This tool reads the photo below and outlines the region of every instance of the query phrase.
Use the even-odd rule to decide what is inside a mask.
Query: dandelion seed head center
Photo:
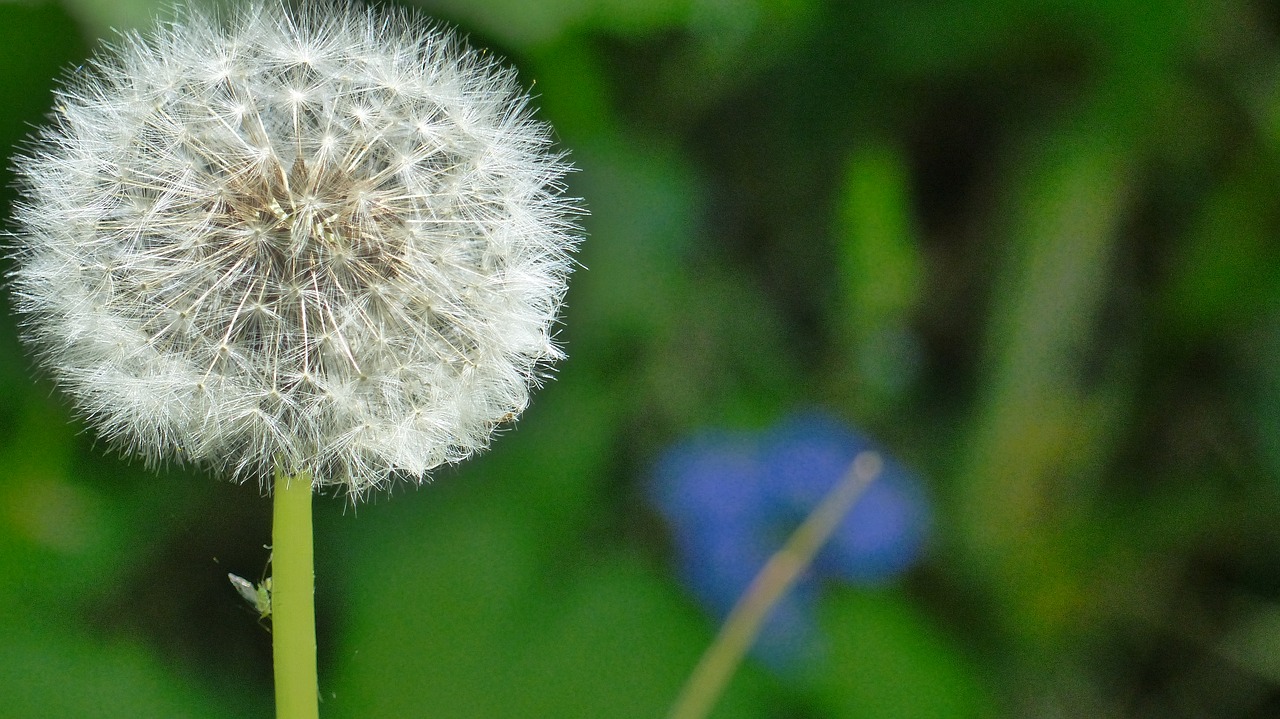
[[[406,321],[430,327],[440,336],[441,365],[456,371],[470,361],[479,343],[467,325],[464,301],[474,287],[445,287],[422,272],[446,261],[478,276],[489,228],[451,221],[475,200],[458,195],[456,186],[466,182],[471,162],[465,153],[469,138],[445,124],[424,144],[421,116],[441,116],[445,111],[420,100],[405,106],[387,105],[398,92],[370,86],[345,94],[330,86],[361,87],[350,73],[323,79],[308,65],[269,65],[255,77],[166,86],[162,99],[140,120],[139,147],[118,160],[120,187],[106,188],[113,194],[123,189],[123,204],[135,221],[118,227],[105,217],[98,231],[131,234],[144,224],[152,228],[146,239],[154,263],[120,272],[121,292],[151,293],[155,317],[142,319],[153,341],[167,350],[214,351],[212,371],[238,373],[232,350],[266,362],[276,383],[296,375],[295,391],[315,392],[310,373],[344,368],[360,372],[361,361],[352,346],[367,347],[369,334]],[[175,328],[170,319],[175,309],[181,316],[202,312],[211,321]],[[329,98],[327,108],[307,105],[308,95]],[[390,292],[404,283],[415,283],[414,292]],[[376,125],[368,105],[382,106]],[[316,88],[311,94],[296,88],[302,84]],[[277,97],[270,83],[286,87]],[[434,307],[463,311],[435,313]],[[388,297],[415,299],[389,303]]]

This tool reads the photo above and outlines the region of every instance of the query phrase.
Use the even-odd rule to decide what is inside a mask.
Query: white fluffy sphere
[[[561,195],[567,165],[509,70],[439,29],[398,12],[327,3],[294,12],[272,1],[221,20],[189,9],[147,36],[130,35],[72,74],[56,95],[53,122],[14,163],[20,182],[13,283],[26,334],[54,376],[103,436],[148,459],[194,461],[243,479],[265,480],[277,465],[358,495],[397,476],[421,480],[430,468],[463,458],[486,445],[495,428],[526,408],[530,388],[561,353],[552,338],[578,237],[572,219],[579,205]]]

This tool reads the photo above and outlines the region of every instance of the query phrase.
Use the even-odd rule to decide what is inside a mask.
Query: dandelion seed
[[[52,122],[14,162],[23,197],[15,206],[14,289],[26,336],[56,380],[106,439],[153,462],[175,458],[212,467],[239,480],[269,477],[276,466],[358,496],[399,476],[422,482],[430,469],[485,448],[495,428],[518,415],[561,351],[553,338],[577,236],[578,202],[561,194],[568,166],[510,72],[489,55],[468,49],[451,33],[394,11],[324,3],[289,12],[274,0],[236,12],[224,23],[191,8],[149,35],[128,35],[69,78],[56,95]]]

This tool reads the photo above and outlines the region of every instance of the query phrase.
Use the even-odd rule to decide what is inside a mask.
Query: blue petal
[[[908,569],[919,558],[924,545],[929,523],[928,506],[922,489],[912,476],[899,471],[886,472],[869,486],[863,496],[837,528],[818,560],[820,571],[825,575],[855,583],[883,581]]]
[[[724,433],[708,434],[690,439],[671,448],[661,457],[655,470],[653,498],[660,512],[677,527],[694,526],[710,522],[758,517],[767,500],[762,496],[757,442],[745,435]]]
[[[847,472],[854,458],[861,452],[872,448],[869,442],[829,415],[818,412],[809,412],[788,418],[775,427],[764,439],[762,451],[762,468],[766,490],[776,507],[795,515],[806,515]]]

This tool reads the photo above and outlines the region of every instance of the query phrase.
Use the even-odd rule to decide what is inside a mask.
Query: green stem
[[[882,469],[882,458],[875,452],[862,452],[856,456],[846,475],[829,492],[781,548],[772,556],[730,613],[716,638],[696,666],[668,715],[669,719],[701,719],[707,716],[754,641],[770,611],[792,587],[845,516]]]
[[[318,715],[312,526],[312,490],[310,473],[304,472],[292,476],[278,469],[275,476],[271,603],[274,668],[277,719],[316,719]]]

